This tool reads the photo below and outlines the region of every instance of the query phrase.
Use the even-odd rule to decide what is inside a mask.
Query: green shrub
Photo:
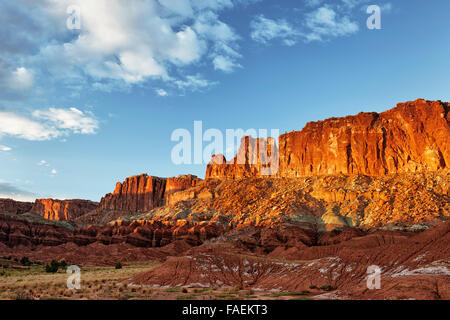
[[[119,262],[115,264],[115,269],[122,269],[122,264]]]
[[[328,284],[327,285],[323,285],[319,288],[325,291],[330,291],[334,290],[334,287]]]
[[[58,270],[60,266],[60,263],[58,261],[54,260],[52,260],[49,266],[47,263],[45,267],[46,272],[51,273],[56,273]]]
[[[31,262],[28,257],[25,256],[21,258],[20,263],[24,266],[31,266],[32,263]]]

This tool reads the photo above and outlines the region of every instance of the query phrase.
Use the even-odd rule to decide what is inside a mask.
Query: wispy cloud
[[[45,160],[41,160],[36,164],[39,166],[49,166],[49,163]]]
[[[46,110],[36,110],[29,116],[12,112],[0,111],[0,138],[4,135],[32,141],[36,141],[49,140],[72,134],[95,134],[100,125],[91,112],[84,112],[76,108],[62,109],[50,108]]]
[[[182,90],[186,90],[197,91],[208,88],[217,84],[217,82],[210,81],[206,79],[204,79],[201,75],[197,74],[198,75],[191,75],[184,78],[186,79],[180,80],[176,80],[175,83],[178,88]]]
[[[351,15],[352,9],[359,4],[363,4],[366,0],[344,0],[330,4],[326,4],[324,0],[305,0],[305,6],[307,10],[303,13],[302,22],[296,21],[291,22],[286,19],[271,19],[261,15],[256,16],[250,23],[251,33],[250,35],[253,40],[263,44],[267,44],[274,40],[279,40],[283,44],[289,46],[295,45],[299,41],[307,42],[316,41],[326,41],[330,39],[350,35],[356,33],[359,29],[358,23],[352,20]]]
[[[4,145],[0,145],[0,151],[6,151],[4,152],[10,151],[13,149],[9,147]]]
[[[162,96],[163,97],[168,95],[167,91],[163,89],[156,89],[155,91],[158,96]]]
[[[255,41],[266,44],[271,40],[275,39],[279,39],[286,45],[290,46],[296,43],[300,34],[295,28],[295,27],[283,19],[274,20],[267,18],[262,15],[259,15],[253,19],[250,26],[252,31],[251,32],[251,38]]]
[[[72,107],[68,109],[64,109],[50,108],[47,110],[35,110],[32,114],[35,118],[44,120],[53,124],[59,129],[67,130],[73,133],[84,134],[94,134],[98,128],[99,125],[97,120],[93,116],[91,112],[84,112],[76,108]]]

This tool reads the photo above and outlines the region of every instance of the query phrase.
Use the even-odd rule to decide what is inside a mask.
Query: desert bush
[[[115,269],[122,269],[122,264],[119,262],[115,264]]]
[[[31,266],[32,263],[31,262],[28,257],[25,256],[21,258],[20,263],[24,266]]]
[[[334,287],[328,284],[327,285],[323,285],[319,288],[325,291],[330,291],[334,290]]]
[[[54,260],[52,260],[50,264],[46,264],[45,268],[46,272],[51,273],[56,273],[58,270],[60,266],[60,263],[58,261]]]

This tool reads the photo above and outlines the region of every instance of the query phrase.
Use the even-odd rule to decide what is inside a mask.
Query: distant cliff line
[[[394,108],[381,113],[371,112],[362,112],[357,115],[323,120],[309,123],[300,131],[294,131],[280,135],[277,148],[271,147],[270,140],[243,137],[241,145],[235,158],[228,162],[223,155],[214,155],[207,167],[205,178],[217,178],[222,179],[267,176],[262,171],[267,165],[267,159],[262,159],[266,150],[271,158],[277,160],[277,166],[272,175],[280,177],[294,177],[341,174],[378,176],[393,173],[432,171],[448,168],[450,161],[450,126],[449,103],[419,99],[411,102],[400,103]]]

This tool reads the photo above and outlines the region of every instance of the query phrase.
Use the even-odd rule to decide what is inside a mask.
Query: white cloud
[[[183,80],[176,80],[175,83],[179,89],[184,90],[199,91],[199,90],[208,88],[217,84],[216,82],[212,82],[203,78],[198,74],[193,76],[188,76]]]
[[[112,88],[107,81],[122,81],[129,85],[140,83],[153,79],[159,79],[178,86],[177,81],[183,81],[177,76],[186,66],[194,66],[200,62],[207,61],[214,69],[229,72],[238,67],[237,59],[241,57],[237,52],[237,42],[239,38],[234,30],[220,19],[219,13],[223,10],[232,8],[238,4],[249,4],[256,0],[179,0],[137,1],[130,5],[128,1],[110,0],[84,1],[80,0],[48,0],[34,4],[40,8],[42,16],[55,23],[67,20],[66,8],[70,5],[78,5],[81,9],[81,29],[75,32],[68,30],[66,36],[58,39],[49,38],[47,42],[41,46],[38,54],[32,59],[37,66],[45,65],[54,76],[59,76],[65,81],[75,81],[86,78],[97,84],[91,88]],[[226,66],[216,61],[228,61]]]
[[[10,151],[13,149],[9,147],[4,145],[0,145],[0,151],[6,151],[4,152]]]
[[[4,135],[12,136],[17,138],[35,141],[49,140],[74,133],[79,134],[94,134],[99,126],[98,122],[91,113],[84,113],[76,108],[64,109],[50,108],[47,110],[37,110],[32,113],[32,118],[27,116],[10,112],[0,111],[0,138]]]
[[[219,55],[215,57],[213,61],[214,67],[216,70],[220,70],[226,72],[233,72],[235,68],[242,67],[241,65],[234,62],[228,57],[220,55]]]
[[[57,172],[54,168],[53,170],[52,168],[51,173],[53,175],[57,174]]]
[[[251,32],[250,36],[253,40],[261,43],[266,44],[275,39],[280,40],[284,45],[291,46],[295,45],[298,41],[303,40],[304,42],[319,41],[324,41],[335,37],[346,36],[357,32],[359,29],[358,23],[351,20],[351,9],[357,5],[366,2],[366,0],[345,0],[340,4],[326,5],[319,6],[324,2],[321,0],[305,0],[305,6],[310,9],[304,15],[302,20],[303,24],[289,22],[285,19],[269,19],[262,15],[257,16],[250,22]],[[389,10],[389,5],[386,9]]]
[[[39,166],[49,166],[48,162],[45,160],[41,160],[36,164]]]
[[[59,136],[59,133],[57,129],[40,123],[23,116],[19,115],[9,112],[0,112],[0,136],[5,135],[13,136],[19,138],[29,140],[47,140],[55,138]]]
[[[50,108],[47,110],[37,110],[32,113],[35,118],[42,119],[49,122],[55,124],[57,128],[62,129],[67,129],[73,133],[86,134],[94,134],[98,128],[99,125],[97,120],[89,113],[85,113],[76,108],[72,107],[73,108],[65,109]]]
[[[33,86],[34,81],[34,77],[32,73],[24,67],[19,67],[14,71],[12,72],[10,86],[14,89],[19,90],[23,90],[28,89]]]
[[[252,31],[251,32],[251,38],[255,41],[265,44],[272,40],[277,38],[282,40],[284,44],[289,46],[295,44],[300,33],[289,23],[283,19],[275,20],[269,19],[263,16],[264,15],[259,15],[253,19],[250,26]]]
[[[156,95],[162,96],[166,96],[168,95],[167,91],[166,91],[163,89],[157,89],[154,91],[158,94]]]
[[[321,7],[307,15],[306,23],[307,27],[311,30],[309,34],[307,34],[307,40],[323,40],[324,37],[335,37],[348,35],[357,32],[359,29],[357,22],[352,22],[348,16],[339,17],[336,11],[331,8],[327,6],[323,6],[325,7]]]

